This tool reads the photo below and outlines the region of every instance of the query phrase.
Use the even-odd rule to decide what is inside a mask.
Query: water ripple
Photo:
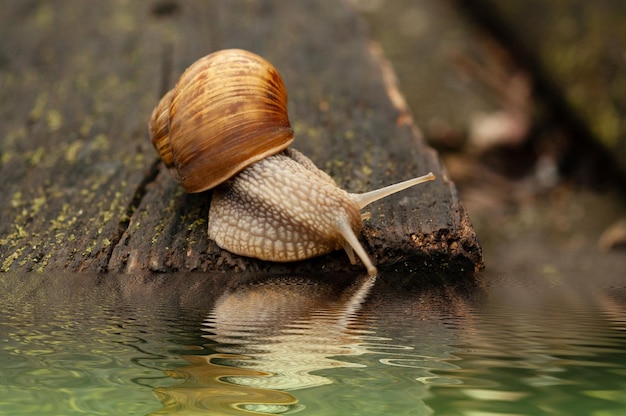
[[[118,287],[99,280],[88,284],[70,276],[68,282],[33,285],[31,280],[9,280],[0,275],[0,373],[0,415],[191,415],[195,414],[240,415],[258,414],[461,415],[621,415],[626,408],[626,291],[621,288],[582,288],[510,284],[504,278],[492,284],[487,294],[467,292],[466,286],[396,288],[398,280],[357,278],[338,285],[301,277],[243,280],[223,286],[220,290],[197,283],[209,280],[204,276],[176,283],[176,287],[191,288],[178,293],[163,287],[163,281],[152,279],[132,287],[124,279]]]

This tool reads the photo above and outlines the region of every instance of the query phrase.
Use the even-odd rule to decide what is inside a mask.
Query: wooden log
[[[393,74],[381,54],[369,42],[366,31],[348,4],[339,2],[142,1],[83,2],[79,0],[27,2],[4,1],[0,26],[0,94],[0,191],[0,269],[51,271],[262,271],[287,272],[356,270],[340,252],[293,264],[279,264],[241,257],[225,252],[207,239],[206,226],[211,193],[185,194],[159,161],[147,135],[147,121],[160,96],[172,87],[183,70],[199,57],[218,49],[237,46],[264,56],[281,71],[289,92],[290,118],[297,135],[294,145],[351,192],[360,192],[433,171],[437,180],[376,203],[360,237],[380,269],[473,271],[482,268],[481,250],[467,215],[436,153],[425,144],[393,83]]]

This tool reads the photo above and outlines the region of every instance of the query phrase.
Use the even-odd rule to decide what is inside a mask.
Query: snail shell
[[[215,52],[196,61],[183,73],[175,87],[162,98],[152,114],[149,126],[153,143],[166,166],[187,192],[200,192],[215,187],[251,164],[286,149],[294,139],[287,112],[287,93],[280,74],[269,62],[257,55],[244,50],[230,49]]]

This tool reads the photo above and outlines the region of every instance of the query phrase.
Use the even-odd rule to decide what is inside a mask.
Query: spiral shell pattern
[[[237,49],[216,51],[196,61],[182,75],[174,88],[164,95],[152,113],[149,125],[152,142],[166,166],[187,192],[200,192],[214,187],[227,180],[248,166],[266,157],[280,152],[289,146],[294,138],[287,112],[287,93],[281,75],[268,61],[251,52]]]

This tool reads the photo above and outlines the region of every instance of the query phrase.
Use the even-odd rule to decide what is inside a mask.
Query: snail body
[[[362,227],[362,208],[380,198],[434,178],[432,173],[364,194],[352,194],[338,187],[333,179],[315,166],[313,162],[297,150],[289,148],[294,138],[287,114],[287,93],[279,73],[269,62],[251,52],[235,49],[215,52],[198,60],[185,71],[174,88],[165,95],[153,111],[149,125],[152,142],[169,171],[188,193],[213,189],[208,226],[208,236],[222,248],[236,254],[281,262],[302,260],[344,248],[353,265],[357,254],[371,275],[376,275],[376,269],[357,237]]]

